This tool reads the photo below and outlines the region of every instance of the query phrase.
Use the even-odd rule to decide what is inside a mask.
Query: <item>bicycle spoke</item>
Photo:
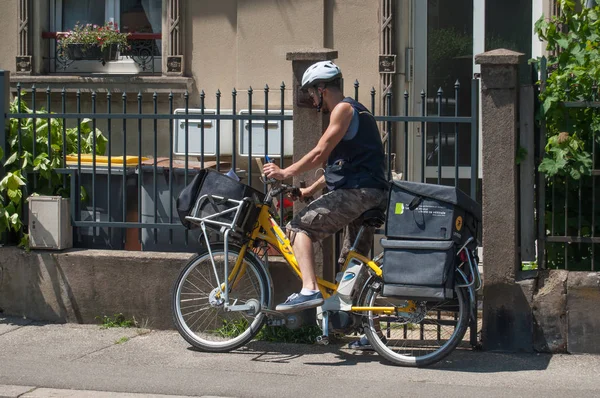
[[[195,308],[197,308],[197,306],[192,305],[184,307],[184,306],[181,307],[182,311],[182,314],[185,316],[189,315],[202,311],[212,308],[214,308],[212,305],[208,304],[209,305],[204,305],[204,306],[200,308],[190,312],[184,313],[183,312],[184,309]]]
[[[419,363],[433,363],[449,353],[463,338],[468,320],[467,301],[464,294],[460,293],[456,301],[447,300],[442,302],[430,303],[416,302],[416,308],[409,313],[394,315],[369,313],[369,326],[366,330],[368,338],[380,342],[374,346],[380,354],[396,364],[411,366],[415,366]],[[380,306],[392,306],[401,307],[401,301],[379,296],[378,288],[376,286],[369,294],[366,305],[375,307]]]
[[[261,313],[255,316],[239,311],[228,312],[224,310],[225,305],[245,305],[251,298],[265,304],[266,287],[263,283],[264,278],[260,276],[259,269],[253,262],[245,259],[241,266],[239,275],[231,280],[229,285],[228,302],[224,302],[224,296],[219,294],[219,284],[215,282],[214,271],[222,272],[224,268],[225,254],[221,251],[213,249],[214,268],[210,255],[206,253],[197,257],[182,273],[178,282],[178,289],[175,298],[178,304],[176,308],[176,317],[179,321],[176,325],[187,341],[200,348],[211,350],[215,347],[222,351],[219,347],[233,347],[239,345],[237,341],[244,342],[259,330],[258,325],[264,322],[265,315]],[[234,250],[229,250],[229,264],[236,264],[239,253]]]

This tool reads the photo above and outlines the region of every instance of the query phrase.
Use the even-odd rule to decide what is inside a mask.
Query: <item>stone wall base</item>
[[[0,252],[0,312],[6,315],[20,316],[35,320],[63,323],[99,323],[103,315],[112,317],[122,312],[128,320],[133,318],[145,327],[157,329],[173,329],[171,306],[171,291],[181,269],[193,255],[188,253],[163,253],[103,250],[72,250],[61,252],[37,251],[26,252],[14,247],[1,247]],[[276,258],[270,257],[270,269],[275,287],[275,303],[284,300],[287,295],[301,287],[299,280]]]
[[[539,352],[562,353],[566,352],[574,354],[585,353],[600,354],[600,272],[579,272],[559,270],[545,270],[540,272],[538,279],[538,287],[533,297],[534,337],[534,349]]]

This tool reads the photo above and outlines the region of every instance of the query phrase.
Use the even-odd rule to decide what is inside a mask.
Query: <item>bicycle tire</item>
[[[408,367],[425,367],[440,361],[452,352],[464,338],[470,318],[468,293],[466,288],[455,287],[456,298],[452,303],[452,309],[458,308],[454,329],[450,337],[436,349],[424,355],[414,355],[412,350],[410,355],[394,351],[394,349],[406,350],[406,348],[395,346],[400,341],[409,341],[409,335],[416,340],[414,335],[418,333],[420,338],[418,345],[423,352],[428,344],[433,344],[430,340],[424,339],[424,329],[435,323],[430,319],[425,319],[428,311],[449,312],[442,309],[444,304],[440,303],[437,311],[434,303],[425,306],[425,316],[420,323],[411,323],[401,318],[402,334],[393,339],[383,336],[382,328],[390,334],[390,323],[386,329],[381,327],[380,322],[385,322],[385,318],[369,311],[366,317],[366,321],[363,326],[365,334],[375,351],[390,362],[396,365]],[[382,285],[379,280],[372,280],[364,301],[364,306],[377,306],[382,303],[376,304]],[[441,335],[438,324],[437,336],[432,340],[439,340]],[[415,333],[415,325],[420,325],[419,330]],[[441,318],[439,314],[436,319],[441,322]],[[445,318],[444,322],[453,323]],[[430,310],[426,309],[428,306],[434,307]],[[399,299],[390,298],[396,301],[402,301]],[[431,333],[430,329],[427,333]]]
[[[246,312],[238,311],[225,312],[223,308],[223,302],[211,295],[219,287],[214,276],[214,270],[208,249],[204,249],[184,266],[173,287],[172,294],[172,313],[175,326],[182,337],[190,344],[200,350],[208,352],[227,352],[243,346],[248,342],[259,332],[266,321],[266,315],[261,312],[253,316],[247,316]],[[235,299],[237,305],[242,304],[251,299],[257,300],[262,308],[270,308],[271,302],[271,288],[270,279],[258,259],[250,253],[246,252],[244,258],[246,269],[241,278],[248,277],[253,278],[245,285],[246,281],[241,281],[235,286],[230,286],[229,300],[231,304]],[[213,244],[211,249],[218,272],[220,261],[225,260],[224,244]],[[230,270],[233,266],[242,249],[230,244],[228,252]],[[207,319],[202,320],[200,324],[196,325],[200,318],[194,317],[195,312],[201,317],[205,314],[210,315],[211,311],[214,316],[207,325]],[[251,289],[253,287],[259,289],[246,296],[242,296],[243,288]],[[200,309],[194,310],[191,304],[195,305],[200,304]],[[224,275],[220,275],[218,280],[222,283]],[[200,330],[203,325],[207,326],[208,330]],[[210,291],[202,290],[205,284]],[[190,281],[193,276],[197,279]],[[201,293],[207,297],[200,297]],[[218,316],[223,316],[222,321]],[[199,272],[197,276],[195,270]]]

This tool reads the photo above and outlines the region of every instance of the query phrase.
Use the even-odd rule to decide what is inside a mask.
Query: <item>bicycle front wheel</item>
[[[469,306],[468,293],[465,288],[455,287],[455,299],[436,302],[422,302],[416,301],[416,310],[410,313],[384,314],[368,312],[364,328],[365,334],[373,347],[378,353],[389,361],[397,365],[412,367],[423,367],[438,362],[452,352],[463,339],[468,325],[469,317]],[[407,300],[391,297],[386,297],[381,294],[382,283],[375,281],[370,286],[365,298],[365,306],[376,307],[402,307],[407,304]]]
[[[198,349],[210,352],[226,352],[244,345],[258,333],[266,320],[265,314],[261,312],[245,311],[226,311],[223,294],[224,280],[224,266],[225,254],[223,244],[211,246],[215,266],[207,249],[195,257],[183,268],[174,286],[172,298],[172,309],[175,326],[185,340]],[[270,289],[268,278],[258,260],[247,252],[237,275],[230,275],[228,305],[260,304],[260,308],[270,308]],[[228,252],[229,273],[233,269],[240,254],[240,248],[230,244]]]

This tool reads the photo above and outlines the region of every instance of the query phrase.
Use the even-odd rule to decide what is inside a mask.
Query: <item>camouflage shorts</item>
[[[286,227],[291,239],[298,232],[303,233],[310,237],[313,242],[318,242],[344,228],[344,242],[339,262],[342,262],[353,243],[362,224],[361,215],[366,211],[378,207],[385,211],[387,200],[387,194],[384,190],[371,188],[363,188],[361,189],[342,189],[331,191],[312,202],[295,216]],[[374,228],[366,228],[357,247],[357,251],[365,255],[370,251]]]

